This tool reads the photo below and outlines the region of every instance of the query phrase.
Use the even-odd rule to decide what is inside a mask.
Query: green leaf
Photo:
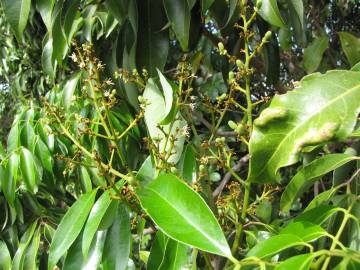
[[[258,217],[264,222],[268,224],[270,222],[272,213],[272,204],[270,201],[266,200],[262,200],[259,204],[256,209],[256,216]]]
[[[18,122],[14,124],[10,130],[7,140],[7,151],[10,152],[14,151],[14,150],[20,146],[20,129],[19,124]]]
[[[18,154],[14,151],[9,158],[8,162],[6,166],[7,167],[2,167],[2,172],[1,176],[3,180],[2,181],[2,189],[5,197],[9,204],[13,207],[15,207],[15,197],[16,185],[18,177],[18,173],[19,163],[20,159]]]
[[[36,262],[37,256],[39,250],[40,240],[41,235],[40,232],[40,227],[38,227],[34,234],[34,235],[31,242],[27,248],[24,261],[24,265],[23,269],[38,269],[37,266]]]
[[[274,270],[287,270],[291,269],[304,270],[310,270],[310,268],[314,255],[311,253],[307,254],[305,254],[294,256],[282,262],[274,268],[276,269]]]
[[[168,55],[169,45],[168,30],[162,30],[167,21],[163,9],[162,0],[144,0],[138,2],[139,20],[139,29],[137,38],[142,41],[137,43],[137,52],[136,50],[137,65],[139,69],[146,68],[151,76],[155,76],[157,68],[162,71],[165,65]]]
[[[66,110],[69,109],[74,98],[74,93],[76,89],[79,82],[79,80],[81,77],[81,72],[77,72],[68,80],[64,86],[63,93],[63,104]]]
[[[105,191],[96,202],[92,208],[85,226],[84,228],[84,232],[83,233],[85,237],[83,237],[82,242],[82,250],[84,257],[87,257],[91,244],[101,222],[101,221],[105,214],[112,200],[111,199],[109,191]]]
[[[232,257],[231,252],[220,226],[212,212],[203,199],[187,185],[179,180],[176,176],[169,174],[161,175],[149,184],[146,188],[138,191],[141,204],[144,209],[164,233],[170,237],[178,241],[195,247],[202,250],[212,253],[227,257]]]
[[[151,247],[150,253],[147,264],[147,269],[158,269],[163,259],[167,242],[170,238],[160,231],[158,231],[155,236],[154,242],[153,243]]]
[[[360,70],[360,62],[358,62],[358,63],[354,65],[351,69],[351,71],[355,71],[359,72]]]
[[[295,235],[291,234],[280,234],[271,237],[265,240],[260,242],[256,245],[247,253],[247,257],[255,256],[259,258],[263,258],[270,257],[281,252],[282,251],[288,248],[298,246],[304,245],[304,241],[302,239]]]
[[[351,66],[353,66],[360,61],[360,39],[353,35],[347,32],[338,32],[339,35],[342,48]]]
[[[176,110],[175,106],[176,106],[175,92],[173,88],[169,83],[162,73],[157,69],[158,74],[162,88],[165,100],[165,110],[164,117],[159,124],[164,125],[169,124],[173,119],[175,116]]]
[[[303,0],[290,0],[289,3],[295,11],[296,13],[302,29],[304,26],[304,13]]]
[[[188,254],[187,254],[189,249],[187,246],[180,243],[168,237],[159,230],[156,234],[155,241],[152,246],[150,255],[148,261],[147,265],[147,269],[160,269],[164,270],[171,269],[183,269],[187,262]]]
[[[62,10],[63,12],[62,2],[57,2],[57,5],[54,10],[53,17],[53,21],[51,35],[53,42],[52,44],[53,48],[52,52],[53,52],[51,59],[54,64],[55,60],[60,66],[62,63],[63,59],[66,55],[68,49],[66,37],[63,30],[62,23]]]
[[[191,145],[187,145],[178,164],[178,168],[180,172],[182,177],[190,184],[197,179],[196,178],[196,174],[197,164],[195,154],[193,149]]]
[[[259,117],[254,122],[255,126],[250,141],[250,181],[255,182],[273,182],[279,180],[278,170],[283,167],[291,165],[298,161],[301,151],[308,146],[316,146],[334,140],[342,140],[349,136],[353,131],[360,105],[357,101],[360,97],[360,80],[358,72],[335,70],[322,74],[318,73],[306,76],[300,83],[300,87],[284,95],[275,96],[267,109],[263,110]]]
[[[96,235],[90,248],[90,250],[87,259],[84,260],[82,264],[82,269],[85,270],[97,270],[101,262],[105,242],[107,233],[107,231],[97,231]]]
[[[148,156],[141,166],[137,173],[136,178],[143,182],[143,185],[147,185],[149,183],[154,179],[156,174],[156,170],[152,162],[151,157],[152,156]]]
[[[48,269],[52,270],[58,261],[65,253],[75,240],[81,231],[82,228],[94,203],[95,198],[97,190],[97,188],[91,192],[83,195],[70,207],[62,219],[53,237],[49,250]]]
[[[279,234],[292,234],[299,237],[300,238],[305,242],[307,242],[312,241],[324,236],[328,235],[328,234],[320,225],[316,224],[306,221],[301,221],[299,222],[290,222],[286,227],[281,230]]]
[[[336,188],[332,188],[330,189],[325,191],[316,196],[308,205],[305,209],[304,212],[305,212],[318,206],[322,204],[326,204],[335,193],[336,193],[337,189]]]
[[[329,40],[327,36],[323,36],[315,39],[304,51],[304,67],[307,72],[307,73],[311,73],[317,70],[321,62],[323,55],[325,51],[329,46]]]
[[[202,13],[204,13],[211,7],[215,0],[201,0]]]
[[[33,222],[27,229],[21,238],[19,245],[13,259],[12,266],[11,270],[22,270],[24,265],[25,256],[25,252],[29,244],[30,244],[36,228],[37,226],[37,222]]]
[[[92,189],[92,184],[90,176],[85,166],[80,166],[79,170],[80,178],[81,183],[84,191],[86,192],[84,193],[90,192]]]
[[[159,146],[161,151],[165,150],[166,153],[171,147],[169,142],[168,143],[163,132],[158,128],[158,124],[164,119],[165,115],[165,102],[163,97],[160,91],[152,79],[149,79],[147,83],[144,91],[143,96],[150,104],[146,106],[144,114],[146,124],[149,134],[152,139],[159,138],[160,142]],[[181,156],[185,139],[182,129],[186,126],[186,122],[183,118],[179,112],[177,112],[176,119],[171,126],[170,124],[161,127],[167,134],[171,134],[176,137],[172,151],[168,159],[169,162],[177,163]]]
[[[41,162],[42,166],[50,173],[52,173],[53,160],[50,152],[47,146],[41,139],[38,135],[36,135],[37,137],[35,147],[35,151],[36,155]]]
[[[127,16],[128,10],[128,0],[106,0],[105,3],[105,5],[110,13],[114,16],[121,26]]]
[[[110,270],[114,269],[121,270],[125,270],[127,265],[130,253],[130,243],[131,239],[130,224],[130,218],[129,213],[125,205],[119,204],[116,217],[113,224],[109,229],[106,237],[102,260],[103,268],[105,270]]]
[[[191,17],[190,10],[187,0],[163,0],[165,10],[168,18],[171,24],[171,26],[178,40],[183,51],[188,51],[189,38],[190,22]]]
[[[20,43],[22,40],[22,36],[27,23],[30,11],[31,5],[31,0],[1,0],[2,7],[6,18],[10,25],[11,29],[16,37],[16,38]]]
[[[313,161],[302,168],[297,173],[291,180],[287,185],[281,197],[280,206],[281,210],[285,212],[289,211],[291,206],[296,200],[297,198],[301,197],[304,192],[320,177],[353,160],[357,158],[353,156],[345,154],[330,154],[319,158]]]
[[[314,224],[318,224],[320,225],[335,213],[341,210],[341,208],[336,207],[329,205],[321,205],[319,206],[311,209],[301,214],[294,219],[293,218],[293,222],[310,222]]]
[[[68,47],[71,43],[71,41],[73,37],[76,33],[80,26],[83,21],[83,17],[82,19],[81,14],[79,11],[79,4],[80,0],[72,0],[70,6],[67,8],[63,23],[63,31],[67,41]]]
[[[229,11],[228,18],[224,27],[225,27],[230,23],[233,16],[235,12],[239,6],[239,0],[230,0],[229,3]]]
[[[6,243],[0,240],[0,270],[7,270],[11,268],[11,258],[10,253],[7,247]]]
[[[51,30],[51,21],[52,13],[54,5],[55,0],[36,0],[36,6],[49,33]]]
[[[277,0],[262,0],[262,5],[259,11],[260,16],[266,21],[271,24],[278,27],[285,27],[285,25],[277,5]]]
[[[38,183],[40,182],[39,175],[36,165],[35,160],[33,155],[29,150],[25,148],[21,148],[20,155],[20,167],[24,182],[28,190],[32,193],[36,193],[38,189]]]
[[[54,79],[56,71],[57,63],[55,60],[54,62],[52,58],[53,52],[53,39],[48,33],[44,36],[42,48],[43,46],[41,58],[42,67],[46,74],[50,76],[50,77]]]

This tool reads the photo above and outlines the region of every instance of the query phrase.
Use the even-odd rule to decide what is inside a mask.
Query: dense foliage
[[[0,76],[0,269],[110,269],[360,269],[359,137],[360,87],[360,5],[357,1],[257,0],[0,0],[0,39],[1,53]]]

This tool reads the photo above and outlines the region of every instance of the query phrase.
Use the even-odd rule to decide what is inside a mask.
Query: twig
[[[249,159],[249,155],[246,155],[240,159],[232,168],[231,171],[227,172],[221,181],[219,185],[214,191],[213,194],[212,192],[213,197],[217,197],[222,191],[228,182],[231,178],[233,172],[236,172],[240,170],[242,166],[246,164],[247,163]]]
[[[193,112],[193,113],[198,120],[207,128],[211,131],[213,130],[212,125],[204,118],[198,113],[197,112]],[[234,131],[217,131],[214,133],[218,136],[225,137],[236,137],[238,134]]]

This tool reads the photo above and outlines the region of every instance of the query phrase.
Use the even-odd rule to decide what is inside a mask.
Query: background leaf
[[[94,202],[97,189],[96,189],[91,192],[83,195],[70,207],[62,219],[53,237],[49,250],[48,269],[52,270],[58,261],[65,253],[75,240],[79,234],[85,222],[92,207]]]
[[[27,23],[30,11],[31,5],[31,0],[1,0],[1,2],[6,18],[10,24],[11,28],[15,35],[18,41],[21,42],[22,40],[22,36]]]
[[[307,73],[311,73],[315,71],[316,71],[320,64],[323,57],[323,54],[328,47],[329,45],[329,40],[327,36],[323,36],[315,39],[314,40],[304,51],[304,68],[306,69]]]

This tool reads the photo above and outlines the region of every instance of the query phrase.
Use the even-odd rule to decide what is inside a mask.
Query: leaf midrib
[[[198,231],[215,246],[223,253],[218,255],[222,255],[229,256],[229,252],[225,252],[223,249],[223,247],[218,245],[214,239],[207,234],[201,230],[187,218],[179,212],[176,208],[172,206],[168,200],[162,196],[161,195],[160,193],[150,187],[146,188],[146,189],[156,194],[162,200],[171,208],[181,216],[185,219],[186,223],[187,222],[194,228]],[[203,249],[205,248],[203,248],[198,246],[198,248]],[[209,249],[208,251],[210,251]]]

